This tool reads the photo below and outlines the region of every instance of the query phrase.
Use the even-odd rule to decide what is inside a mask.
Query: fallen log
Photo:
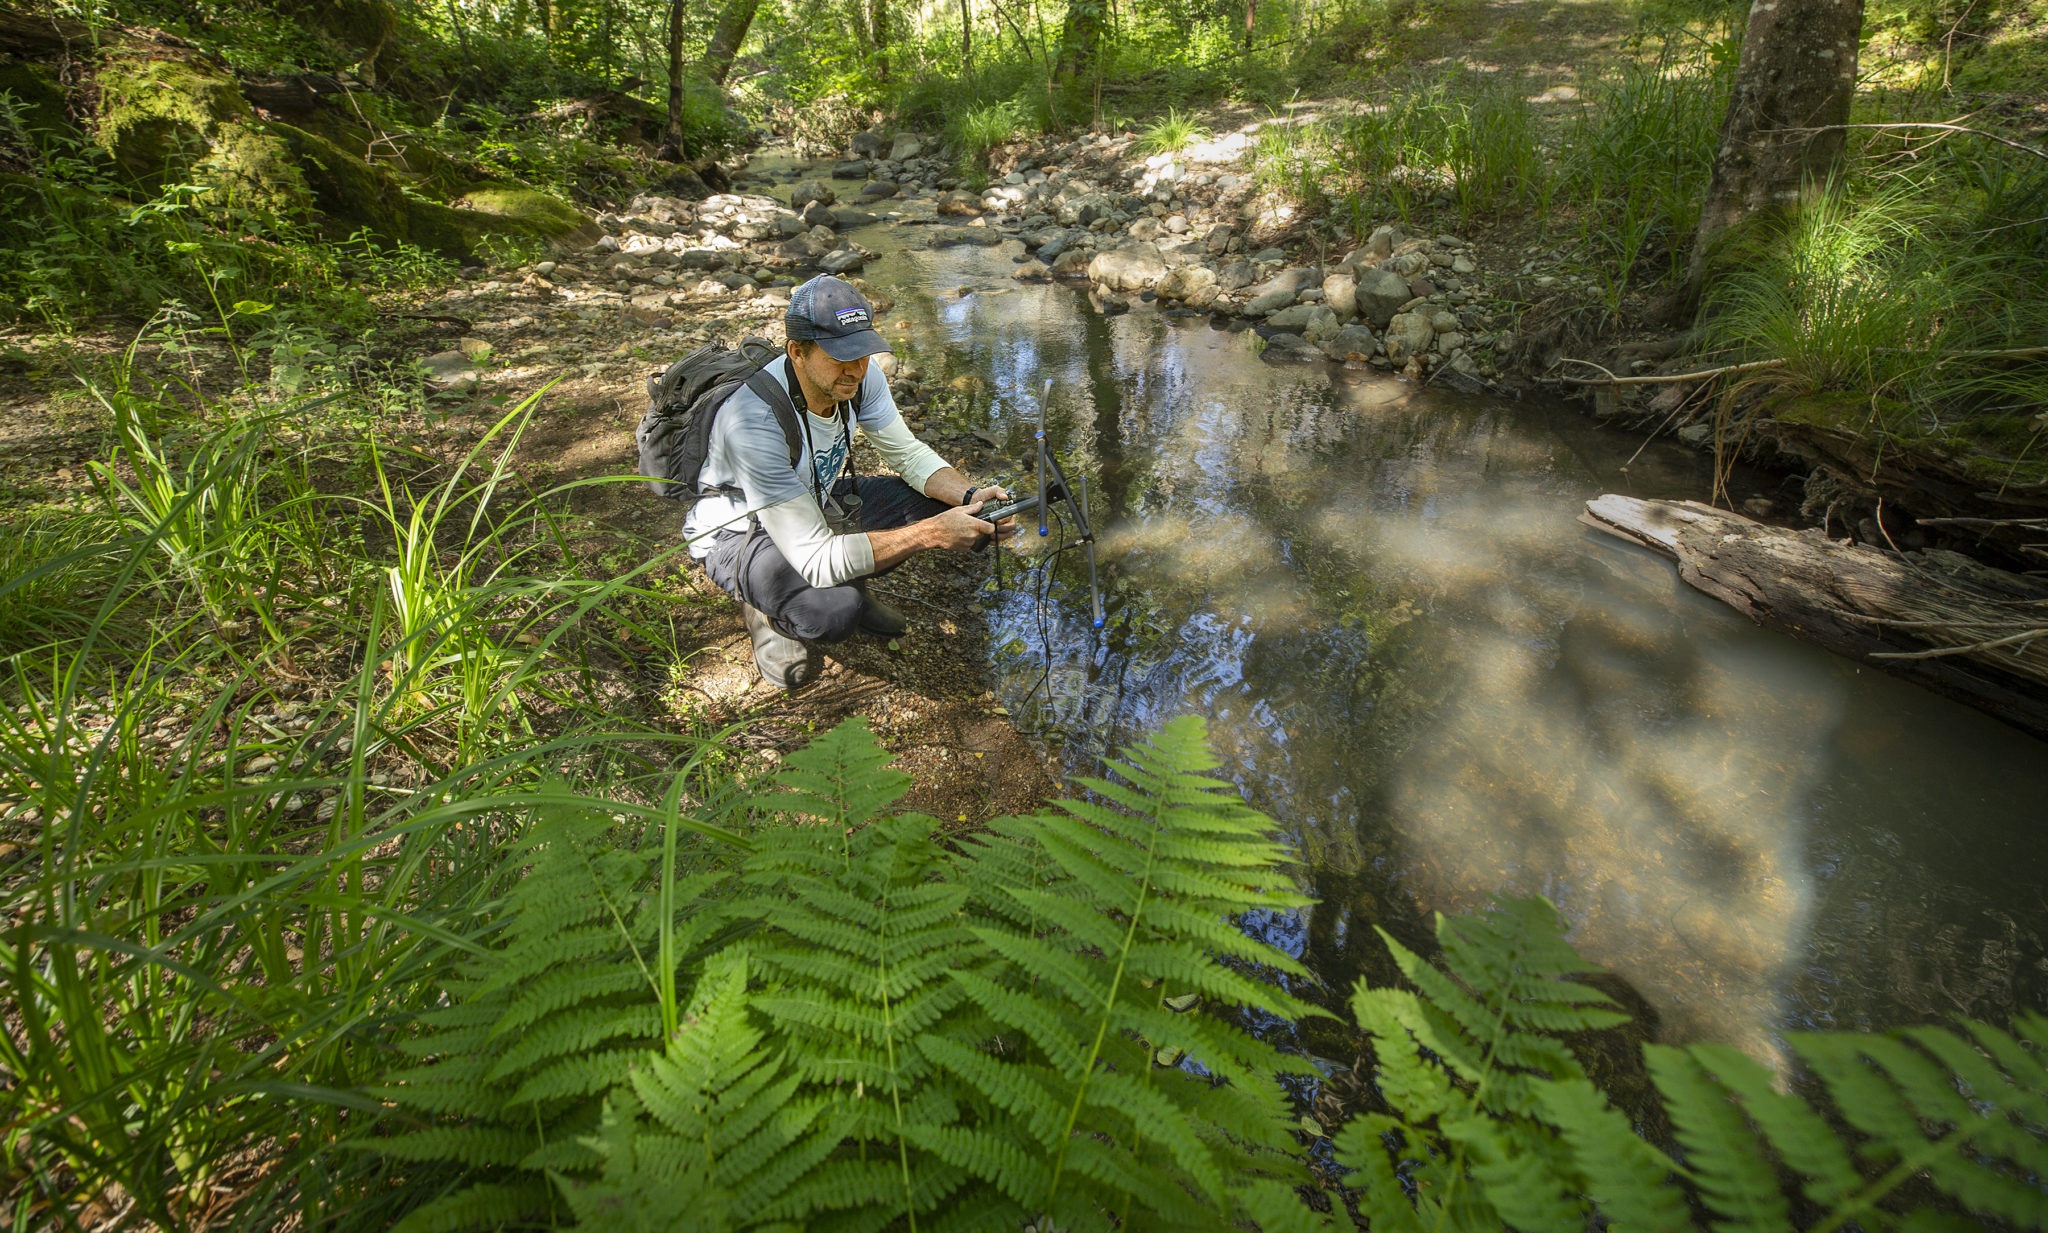
[[[1901,553],[1830,540],[1817,530],[1790,531],[1695,502],[1652,501],[1608,493],[1589,502],[1581,522],[1674,559],[1686,583],[1728,604],[1760,625],[1799,636],[1838,654],[1904,678],[1978,709],[2039,738],[2048,739],[2048,588],[2035,579],[1990,568],[1953,552],[1930,550]]]

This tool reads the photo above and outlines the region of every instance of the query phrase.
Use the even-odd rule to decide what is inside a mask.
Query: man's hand
[[[982,507],[983,502],[978,501],[970,505],[958,506],[927,519],[925,525],[932,530],[933,547],[959,552],[969,551],[995,532],[996,528],[975,516]]]
[[[974,509],[978,509],[988,506],[1008,503],[1013,495],[1000,485],[990,485],[973,490],[971,494],[979,499]],[[994,525],[997,540],[1007,539],[1016,533],[1015,517],[1011,516]]]

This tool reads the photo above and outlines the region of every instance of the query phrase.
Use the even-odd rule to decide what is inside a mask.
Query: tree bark
[[[1853,96],[1864,0],[1753,0],[1746,28],[1735,83],[1693,246],[1686,286],[1696,296],[1716,244],[1738,223],[1793,211],[1810,187],[1823,185],[1839,164],[1846,138],[1839,126],[1847,121]]]
[[[1066,89],[1071,89],[1090,75],[1099,49],[1104,17],[1104,0],[1070,0],[1062,26],[1059,57],[1056,74]]]
[[[686,11],[685,0],[671,0],[666,35],[666,64],[668,77],[667,112],[663,141],[656,156],[664,161],[681,162],[690,158],[684,126],[684,97],[685,91],[683,53]]]
[[[1245,13],[1245,24],[1243,36],[1243,49],[1249,53],[1252,46],[1256,22],[1257,6],[1257,0],[1246,0]]]
[[[867,14],[874,51],[875,77],[878,82],[886,82],[890,80],[891,67],[889,57],[889,14],[886,0],[867,0]]]
[[[972,69],[972,21],[971,0],[960,0],[962,26],[961,39],[962,77],[970,76]]]
[[[704,55],[703,68],[706,78],[722,89],[728,78],[732,65],[744,41],[759,7],[759,0],[730,0],[721,13]]]

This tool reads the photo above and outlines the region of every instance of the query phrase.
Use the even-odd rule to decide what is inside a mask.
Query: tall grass
[[[510,412],[458,465],[407,482],[382,465],[383,450],[315,460],[262,392],[146,411],[105,387],[114,451],[95,504],[20,517],[0,602],[0,1000],[13,1016],[0,1034],[0,1074],[11,1108],[0,1141],[19,1226],[107,1220],[175,1229],[326,1219],[343,1196],[374,1196],[369,1164],[333,1155],[328,1145],[381,1108],[358,1090],[388,1066],[389,1028],[417,1011],[448,955],[466,950],[502,846],[542,806],[658,797],[676,781],[663,748],[683,738],[634,726],[607,703],[580,654],[661,558],[610,582],[579,578],[552,509],[561,493],[509,495],[503,452],[533,412],[532,401]],[[377,500],[323,491],[367,460]],[[359,539],[364,511],[398,534],[386,549]]]
[[[1136,147],[1141,153],[1177,155],[1195,142],[1206,139],[1210,134],[1206,126],[1201,125],[1192,113],[1183,113],[1178,107],[1170,107],[1165,114],[1156,118],[1140,132]]]

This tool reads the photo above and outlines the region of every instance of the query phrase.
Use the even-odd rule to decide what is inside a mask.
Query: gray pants
[[[712,552],[702,560],[708,576],[726,593],[766,614],[777,628],[790,637],[805,641],[838,642],[858,630],[862,602],[859,590],[851,584],[822,588],[812,586],[786,559],[765,530],[728,528],[716,534]],[[892,529],[929,518],[951,507],[917,492],[897,477],[859,477],[856,482],[861,502],[860,518],[863,531]]]

